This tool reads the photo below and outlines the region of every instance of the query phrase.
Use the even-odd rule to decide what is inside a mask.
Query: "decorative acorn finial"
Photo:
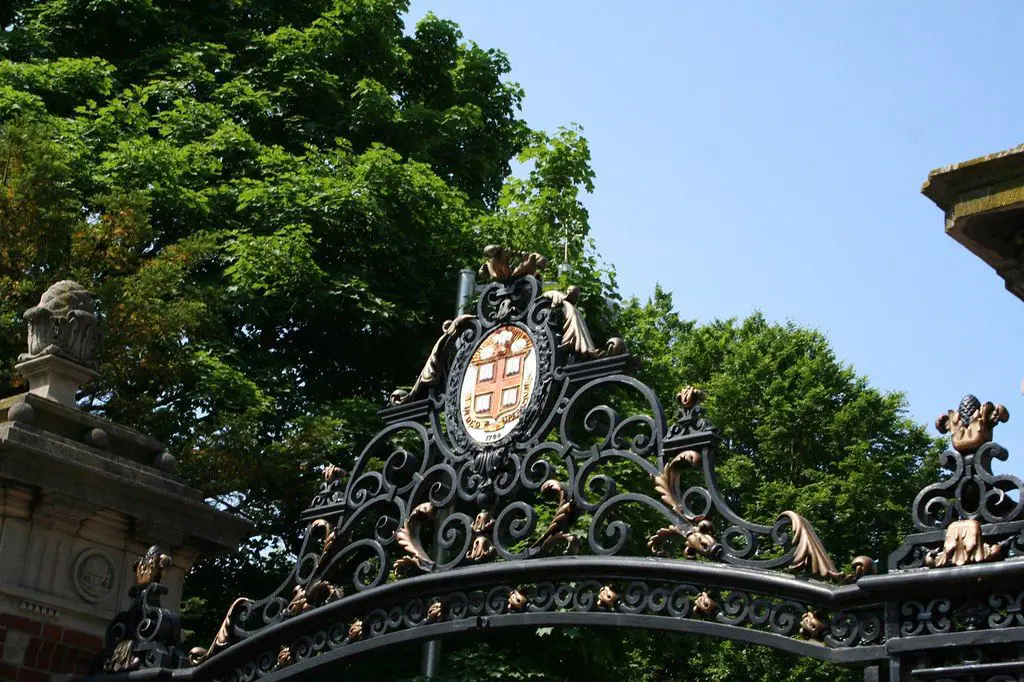
[[[963,454],[972,453],[984,444],[992,441],[994,427],[999,423],[1008,422],[1009,414],[1004,406],[989,402],[983,403],[974,395],[966,394],[956,410],[950,410],[936,419],[936,427],[939,432],[945,434],[949,432],[954,449]]]

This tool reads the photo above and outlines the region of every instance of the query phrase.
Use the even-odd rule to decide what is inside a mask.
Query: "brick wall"
[[[55,682],[86,673],[93,659],[102,647],[101,638],[15,614],[0,613],[0,680],[14,682]]]

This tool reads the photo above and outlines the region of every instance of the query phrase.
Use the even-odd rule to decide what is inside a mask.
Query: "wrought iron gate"
[[[627,373],[632,361],[620,339],[596,346],[576,305],[578,290],[545,291],[537,274],[544,258],[488,247],[490,279],[474,312],[447,322],[411,391],[397,391],[381,415],[385,426],[365,448],[350,472],[331,466],[304,517],[309,526],[295,568],[274,594],[259,601],[237,599],[209,648],[182,652],[177,616],[159,605],[160,575],[168,559],[155,547],[138,564],[133,606],[112,622],[94,679],[251,680],[297,679],[375,649],[483,629],[572,625],[646,628],[702,634],[759,644],[842,664],[865,666],[869,679],[1024,680],[1024,501],[1020,479],[992,474],[992,459],[1006,460],[1007,451],[992,441],[992,427],[1009,417],[1003,407],[968,397],[938,423],[952,437],[953,449],[941,457],[949,477],[920,491],[911,511],[917,532],[887,559],[887,573],[877,576],[873,559],[858,556],[846,570],[836,568],[808,520],[788,510],[772,526],[748,522],[732,510],[716,481],[715,452],[719,436],[701,408],[702,391],[689,386],[679,392],[675,414],[668,418],[653,390]],[[660,518],[651,537],[637,537],[632,528]]]

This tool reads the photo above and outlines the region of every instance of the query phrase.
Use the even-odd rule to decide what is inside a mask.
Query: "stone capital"
[[[66,359],[58,355],[44,355],[18,364],[14,367],[29,384],[29,392],[70,407],[75,407],[77,392],[79,387],[96,376],[97,372],[82,365]]]

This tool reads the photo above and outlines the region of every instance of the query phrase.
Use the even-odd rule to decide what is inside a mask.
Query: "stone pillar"
[[[142,433],[78,410],[74,401],[78,388],[96,374],[94,352],[100,335],[91,297],[74,282],[59,282],[25,315],[29,328],[29,347],[16,366],[29,383],[29,392],[0,400],[0,680],[49,682],[85,672],[100,649],[108,622],[131,603],[127,589],[135,583],[134,563],[152,545],[158,545],[174,558],[161,581],[169,590],[163,604],[178,611],[183,577],[202,553],[234,549],[250,527],[249,522],[206,505],[200,492],[181,483],[172,475],[174,459],[159,442]]]

